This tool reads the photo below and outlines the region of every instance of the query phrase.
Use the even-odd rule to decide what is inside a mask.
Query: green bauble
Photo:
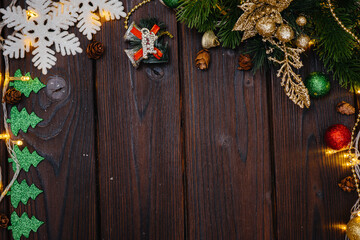
[[[173,9],[178,7],[179,5],[179,0],[160,0],[160,2],[164,4],[166,6]]]
[[[318,72],[312,72],[307,78],[305,84],[308,90],[311,97],[315,97],[316,98],[324,96],[329,93],[331,86],[329,79],[324,73]]]

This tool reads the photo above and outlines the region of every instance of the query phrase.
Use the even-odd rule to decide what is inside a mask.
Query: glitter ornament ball
[[[359,240],[360,238],[360,217],[353,217],[348,223],[346,229],[346,233],[349,239],[352,240]]]
[[[348,146],[351,140],[351,133],[349,129],[345,126],[341,124],[336,124],[331,126],[326,130],[326,131],[324,139],[327,146],[334,150],[340,150]]]
[[[296,40],[296,45],[297,47],[305,49],[309,47],[310,37],[304,34],[302,35],[300,35]]]
[[[270,18],[266,17],[263,17],[258,21],[256,25],[256,29],[261,36],[265,37],[269,37],[273,35],[276,30],[276,25],[274,20]]]
[[[324,73],[318,72],[313,72],[306,78],[305,85],[307,88],[311,97],[315,97],[316,98],[324,96],[329,93],[331,86],[329,79]]]
[[[294,32],[292,28],[288,25],[287,24],[283,24],[277,29],[276,34],[276,36],[280,41],[285,43],[291,41],[294,37]]]
[[[296,20],[297,25],[301,26],[305,26],[307,24],[307,20],[306,17],[302,16],[299,16]]]
[[[168,7],[173,9],[178,7],[179,5],[179,1],[177,0],[160,0],[161,3]]]

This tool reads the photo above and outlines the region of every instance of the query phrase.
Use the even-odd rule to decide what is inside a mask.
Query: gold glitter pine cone
[[[198,69],[203,70],[207,70],[209,65],[210,59],[210,55],[208,50],[207,49],[203,49],[198,52],[196,57],[195,60],[195,64]]]
[[[19,103],[22,97],[22,93],[14,88],[12,88],[7,90],[3,98],[3,102],[5,102],[9,104],[14,104]]]
[[[88,46],[86,50],[86,52],[89,58],[94,59],[98,59],[103,55],[104,51],[104,45],[100,42],[96,41],[92,41]]]

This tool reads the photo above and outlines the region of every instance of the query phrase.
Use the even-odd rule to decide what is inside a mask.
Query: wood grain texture
[[[142,64],[139,69],[134,69],[123,51],[130,46],[122,40],[125,33],[123,22],[117,21],[105,24],[98,39],[105,44],[107,49],[103,58],[97,62],[97,78],[98,140],[101,214],[101,239],[184,239],[184,221],[182,171],[180,136],[180,97],[177,46],[178,42],[176,21],[174,12],[164,7],[160,2],[156,0],[140,8],[131,16],[129,24],[133,21],[138,23],[141,18],[150,17],[156,17],[161,21],[165,22],[169,31],[176,36],[172,39],[167,38],[170,50],[170,64],[160,65],[148,65]],[[126,10],[130,10],[136,3],[129,1],[124,2]]]
[[[183,93],[185,125],[185,139],[187,186],[188,235],[188,239],[262,239],[267,240],[272,239],[272,212],[271,189],[271,176],[269,142],[269,128],[267,106],[267,97],[265,76],[260,74],[253,76],[250,72],[236,71],[236,66],[238,54],[233,50],[219,49],[211,49],[211,61],[209,71],[196,70],[194,62],[197,50],[201,50],[200,41],[200,35],[182,26],[181,31]]]
[[[339,87],[337,83],[333,82],[330,94],[320,99],[313,99],[310,109],[301,110],[290,101],[284,94],[278,78],[274,77],[271,80],[273,132],[274,158],[274,165],[276,180],[276,189],[277,239],[306,239],[310,240],[327,239],[341,239],[345,238],[344,232],[339,229],[338,225],[347,223],[351,206],[355,203],[356,195],[343,193],[337,186],[337,182],[351,173],[349,168],[344,166],[347,160],[343,156],[344,152],[330,155],[325,154],[326,147],[323,139],[326,129],[333,124],[342,123],[351,129],[355,118],[338,114],[335,108],[337,103],[344,100],[353,103],[354,99],[350,93]],[[322,71],[323,68],[313,55],[305,60],[301,75],[306,77],[311,71]]]
[[[21,172],[19,180],[26,179],[29,185],[33,183],[45,192],[34,200],[29,200],[27,205],[20,203],[16,211],[19,215],[26,211],[30,217],[34,216],[45,223],[36,234],[31,233],[29,239],[60,240],[69,239],[96,239],[97,233],[95,158],[94,92],[94,84],[92,72],[92,62],[87,57],[85,53],[74,56],[61,57],[60,53],[56,55],[58,59],[56,67],[52,68],[46,76],[42,75],[40,71],[33,67],[30,54],[23,60],[10,60],[10,74],[13,75],[17,68],[25,72],[30,72],[32,77],[38,77],[43,83],[47,84],[51,77],[58,75],[66,81],[67,94],[63,100],[55,101],[46,94],[46,87],[37,94],[32,93],[28,99],[24,97],[18,106],[19,109],[26,108],[29,113],[34,112],[40,117],[44,119],[35,129],[29,128],[28,133],[19,134],[31,151],[35,150],[46,159],[39,164],[37,168],[31,167],[29,173]],[[81,46],[84,50],[89,42],[81,34],[77,34],[81,40]],[[16,210],[11,207],[11,211]]]

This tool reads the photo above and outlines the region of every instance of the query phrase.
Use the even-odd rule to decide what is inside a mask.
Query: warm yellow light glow
[[[10,135],[8,134],[0,134],[0,139],[9,139],[10,137]]]
[[[110,13],[107,11],[103,10],[102,12],[102,16],[107,20],[110,19]]]
[[[345,224],[337,224],[336,223],[335,228],[339,229],[343,231],[346,231],[347,227],[347,225]]]
[[[19,140],[15,141],[13,143],[20,146],[23,145],[23,141]]]
[[[327,154],[332,154],[336,153],[336,151],[331,149],[328,149],[324,152]]]
[[[30,77],[28,76],[22,76],[20,77],[9,77],[10,82],[11,81],[16,81],[14,80],[21,81],[29,81],[30,79]]]
[[[344,156],[343,154],[344,158],[348,158],[349,156],[349,154],[344,154]]]
[[[34,18],[38,17],[38,14],[35,12],[31,10],[27,10],[26,13],[28,17],[28,20],[32,18]]]
[[[355,92],[358,94],[360,94],[360,89]]]

